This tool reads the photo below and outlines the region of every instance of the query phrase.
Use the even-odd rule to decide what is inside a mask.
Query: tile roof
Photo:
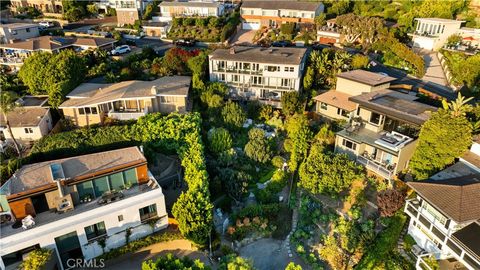
[[[354,102],[350,101],[349,100],[350,95],[339,91],[331,90],[327,92],[326,92],[315,97],[314,96],[314,100],[321,102],[346,110],[350,112],[356,109],[356,105]]]
[[[387,83],[396,80],[396,78],[381,74],[363,70],[359,69],[350,71],[346,72],[342,72],[336,76],[338,77],[373,86],[375,86]]]
[[[390,117],[418,125],[422,125],[425,121],[429,119],[431,113],[437,110],[438,108],[415,101],[418,97],[387,89],[377,91],[366,93],[356,96],[350,97],[349,100],[361,105],[361,106],[372,110],[381,113],[388,115]]]
[[[43,107],[17,107],[12,111],[7,114],[8,121],[11,127],[34,127],[38,125],[45,115],[49,112],[49,108]],[[0,114],[0,125],[5,125],[5,120],[3,114]]]
[[[474,256],[478,260],[480,260],[480,224],[477,222],[473,222],[467,226],[457,231],[452,234],[452,239],[466,249],[468,253]]]
[[[106,44],[113,43],[115,42],[115,39],[105,38],[83,38],[69,37],[47,36],[40,36],[42,37],[33,38],[22,41],[9,44],[4,44],[0,45],[0,48],[11,49],[18,49],[32,51],[42,50],[51,51],[75,45],[80,46],[100,47]]]
[[[81,107],[94,105],[129,98],[149,98],[157,96],[187,96],[190,87],[191,77],[185,76],[167,76],[151,81],[125,81],[113,84],[107,84],[85,83],[80,85],[67,95],[68,100],[61,104],[59,108],[74,107]],[[156,94],[152,93],[152,88],[155,86]]]
[[[211,2],[191,1],[174,1],[170,2],[164,1],[158,5],[161,7],[208,7],[217,7],[222,5],[222,3],[218,2]]]
[[[217,49],[209,55],[212,60],[223,60],[238,61],[271,64],[299,65],[302,61],[306,54],[307,48],[294,48],[296,47],[284,48],[275,47],[267,48],[259,47],[238,46],[228,49]]]
[[[480,174],[470,175],[442,180],[432,180],[432,179],[421,181],[411,182],[407,182],[408,185],[417,192],[420,196],[431,204],[437,209],[458,223],[477,220],[480,219]]]
[[[480,155],[478,155],[475,153],[471,151],[467,151],[461,158],[467,162],[475,166],[480,169]]]
[[[252,8],[271,9],[269,10],[276,9],[300,10],[307,11],[315,11],[323,3],[319,2],[315,2],[293,1],[288,1],[266,0],[261,1],[249,0],[244,0],[242,4],[242,8]]]
[[[67,158],[31,164],[23,166],[18,170],[14,174],[5,185],[9,185],[9,195],[12,195],[49,185],[55,183],[52,177],[50,165],[56,163],[61,165],[66,179],[73,179],[85,175],[90,175],[99,172],[104,172],[118,167],[123,165],[127,165],[135,163],[140,164],[146,162],[146,159],[137,147],[126,148],[103,152]]]

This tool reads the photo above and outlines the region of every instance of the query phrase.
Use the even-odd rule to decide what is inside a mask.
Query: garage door
[[[256,30],[260,29],[260,23],[258,22],[246,22],[242,23],[242,29],[249,30]]]

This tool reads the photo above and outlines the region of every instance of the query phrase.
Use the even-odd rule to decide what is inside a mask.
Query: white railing
[[[116,112],[112,110],[108,112],[108,117],[115,119],[126,121],[124,120],[135,120],[147,114],[147,108],[145,108],[143,112],[127,112],[129,111],[123,112]]]
[[[393,176],[393,172],[389,171],[388,169],[381,165],[362,156],[357,156],[357,162],[363,165],[368,169],[385,178],[386,179],[390,180]]]
[[[8,65],[23,64],[23,58],[19,57],[0,57],[0,63],[3,64]]]

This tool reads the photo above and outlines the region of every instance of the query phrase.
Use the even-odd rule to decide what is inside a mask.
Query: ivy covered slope
[[[173,215],[178,219],[180,232],[188,239],[200,245],[205,244],[212,227],[213,217],[211,211],[213,207],[210,201],[210,195],[208,189],[208,177],[206,169],[200,130],[201,124],[201,116],[197,113],[183,115],[175,113],[166,116],[158,114],[149,114],[141,118],[137,122],[118,126],[111,126],[95,127],[87,129],[79,129],[44,137],[33,147],[31,155],[26,162],[32,163],[40,161],[90,153],[134,145],[143,144],[147,158],[151,156],[157,151],[166,152],[176,152],[182,161],[184,169],[184,178],[188,185],[189,189],[181,195],[173,207]]]

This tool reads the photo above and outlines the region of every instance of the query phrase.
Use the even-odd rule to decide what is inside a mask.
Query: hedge
[[[414,75],[419,78],[423,77],[425,73],[425,66],[424,59],[420,56],[414,53],[411,49],[401,42],[394,38],[386,38],[376,42],[373,46],[374,49],[380,50],[385,53],[390,52],[399,58],[407,62],[412,65],[415,69],[414,71]]]

